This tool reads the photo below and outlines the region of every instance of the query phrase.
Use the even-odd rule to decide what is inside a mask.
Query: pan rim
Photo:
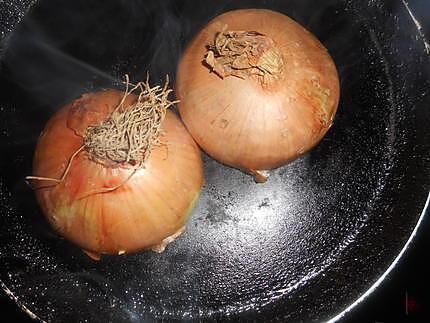
[[[392,273],[394,268],[398,268],[400,262],[406,258],[407,254],[416,242],[416,238],[418,231],[422,227],[422,223],[425,218],[430,216],[430,191],[429,191],[423,208],[415,226],[412,232],[396,257],[389,265],[382,275],[380,275],[372,285],[355,300],[331,318],[325,322],[332,323],[337,322],[342,319],[359,305],[366,301]],[[42,322],[46,322],[42,319],[26,305],[9,289],[2,279],[0,279],[0,284],[1,288],[9,298],[17,305],[19,309],[31,318]],[[430,57],[429,45],[429,41],[422,31],[422,28],[419,22],[412,13],[409,7],[409,1],[401,0],[401,2],[410,16],[417,28],[424,45],[426,54]],[[29,9],[39,2],[38,0],[34,0],[21,17],[25,16]],[[11,32],[4,34],[4,37],[0,37],[0,41],[8,36]],[[18,24],[20,19],[18,19]]]
[[[39,317],[31,310],[24,304],[20,301],[19,301],[18,297],[14,295],[14,294],[0,278],[0,285],[2,289],[9,298],[9,299],[13,301],[21,311],[26,313],[27,314],[29,318],[36,320],[40,322],[46,322],[43,320]]]
[[[410,249],[415,242],[418,231],[421,226],[424,219],[427,215],[429,209],[430,201],[430,191],[429,191],[424,207],[418,220],[411,234],[408,239],[399,253],[385,271],[366,291],[353,302],[336,315],[327,321],[327,323],[334,323],[338,321],[343,318],[360,304],[368,298],[384,281],[391,273],[401,260],[404,259],[405,255]]]

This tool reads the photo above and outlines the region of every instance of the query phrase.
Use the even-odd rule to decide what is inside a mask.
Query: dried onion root
[[[126,89],[120,102],[107,119],[98,125],[88,127],[84,139],[84,144],[73,153],[63,174],[60,179],[35,176],[27,176],[25,181],[50,181],[56,185],[63,182],[69,171],[74,158],[84,149],[94,161],[102,162],[106,165],[115,166],[119,164],[129,164],[140,168],[150,155],[153,145],[161,145],[160,134],[160,129],[168,108],[180,101],[169,101],[169,95],[173,90],[168,88],[169,84],[168,74],[163,87],[158,86],[150,87],[148,74],[145,82],[139,82],[134,85],[130,84],[128,75],[126,73],[125,78]],[[136,168],[126,180],[116,186],[85,193],[81,198],[94,194],[114,191],[126,183],[134,174],[135,174]],[[136,91],[140,91],[135,103],[125,106],[125,100]],[[47,186],[40,186],[36,188],[44,188]],[[134,86],[129,89],[130,85]]]
[[[168,98],[172,90],[168,89],[169,81],[168,75],[163,87],[158,86],[152,87],[149,84],[149,76],[146,81],[137,83],[131,90],[128,89],[129,85],[129,78],[126,74],[126,90],[120,103],[112,113],[110,117],[101,124],[96,126],[92,126],[88,128],[84,140],[86,151],[96,160],[107,161],[117,163],[128,163],[141,166],[146,161],[150,154],[153,146],[161,144],[160,137],[160,128],[166,114],[167,109],[179,101],[170,101]],[[136,91],[140,91],[136,102],[130,106],[124,106],[125,99]]]

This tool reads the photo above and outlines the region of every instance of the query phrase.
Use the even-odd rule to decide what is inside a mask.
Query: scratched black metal
[[[0,213],[0,282],[15,295],[19,304],[46,321],[132,322],[159,320],[272,320],[309,321],[329,319],[344,309],[366,291],[390,265],[410,236],[424,207],[430,185],[429,134],[429,57],[417,28],[401,1],[373,1],[360,4],[347,1],[196,1],[80,1],[40,1],[27,12],[32,2],[13,1],[3,7],[20,15],[2,14],[0,117],[1,147]],[[31,160],[38,134],[54,111],[82,93],[102,87],[117,87],[123,74],[128,73],[135,79],[144,78],[148,69],[155,82],[170,74],[174,79],[177,62],[187,42],[213,17],[230,9],[248,7],[270,8],[289,15],[315,34],[326,46],[336,62],[341,80],[341,103],[333,127],[317,147],[291,164],[273,171],[267,184],[255,184],[249,176],[205,157],[206,186],[185,233],[162,254],[147,252],[124,256],[107,256],[94,263],[77,248],[55,234],[43,218],[32,192],[24,183],[24,176],[31,173]]]

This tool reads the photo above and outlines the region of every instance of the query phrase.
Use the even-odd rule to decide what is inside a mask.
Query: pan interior
[[[133,321],[158,319],[281,318],[297,321],[329,318],[341,310],[365,291],[383,273],[400,250],[415,226],[429,188],[429,133],[426,128],[429,81],[428,56],[414,24],[401,1],[372,1],[363,6],[347,1],[227,1],[41,1],[31,9],[16,29],[1,43],[1,195],[2,215],[0,219],[0,279],[17,296],[19,301],[43,319],[52,321],[99,320],[101,312],[110,321]],[[56,235],[43,218],[32,192],[24,183],[24,176],[31,173],[31,162],[37,138],[46,121],[60,106],[86,92],[108,87],[118,87],[126,72],[135,80],[144,78],[148,70],[153,82],[161,82],[168,73],[174,80],[177,63],[186,44],[212,17],[232,9],[257,7],[272,9],[287,14],[315,34],[328,49],[337,66],[341,81],[341,102],[333,127],[317,147],[291,164],[273,171],[267,184],[255,184],[249,176],[205,157],[206,185],[185,234],[161,254],[147,252],[119,257],[106,256],[99,262],[92,262],[76,248]]]

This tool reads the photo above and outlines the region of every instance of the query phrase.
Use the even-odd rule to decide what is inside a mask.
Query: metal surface
[[[347,1],[326,1],[323,7],[314,1],[162,1],[91,1],[39,2],[1,43],[1,153],[0,282],[16,297],[16,301],[45,321],[131,322],[161,319],[240,319],[307,321],[328,319],[341,312],[368,290],[388,269],[408,241],[423,211],[430,187],[429,74],[429,56],[422,35],[403,1],[372,1],[363,5]],[[50,115],[64,103],[84,92],[117,85],[123,74],[129,73],[136,79],[144,77],[148,69],[156,82],[167,73],[174,76],[177,62],[185,45],[207,21],[221,12],[242,7],[261,7],[274,9],[291,16],[315,34],[330,51],[338,68],[342,86],[340,107],[334,125],[320,144],[312,151],[291,164],[274,171],[266,184],[255,184],[249,176],[205,157],[207,185],[185,233],[161,255],[147,252],[126,256],[106,257],[95,263],[51,230],[39,210],[32,191],[24,184],[24,176],[31,173],[31,162],[36,139]],[[13,29],[8,17],[2,17],[4,28]]]

